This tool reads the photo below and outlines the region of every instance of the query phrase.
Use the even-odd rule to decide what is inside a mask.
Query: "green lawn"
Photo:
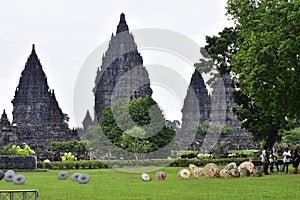
[[[300,199],[300,193],[299,189],[300,179],[300,175],[286,174],[288,175],[274,175],[259,177],[246,177],[235,179],[199,179],[193,178],[189,180],[182,180],[177,177],[177,173],[180,168],[173,168],[169,167],[164,169],[168,176],[166,181],[159,181],[154,178],[155,171],[150,173],[153,178],[152,182],[143,182],[140,178],[140,174],[133,174],[117,171],[111,169],[89,170],[68,170],[69,174],[79,171],[91,174],[91,180],[88,184],[84,185],[72,182],[70,178],[66,180],[58,180],[57,175],[60,171],[51,170],[46,172],[22,172],[27,178],[25,185],[15,185],[4,180],[0,181],[0,190],[11,189],[15,190],[20,189],[39,189],[39,199],[44,200],[79,200],[92,199],[90,200],[111,199],[115,200],[122,199],[131,199],[159,200],[168,199],[172,200],[202,199],[291,199]]]

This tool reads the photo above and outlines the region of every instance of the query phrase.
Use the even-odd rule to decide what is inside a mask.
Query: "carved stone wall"
[[[32,170],[37,169],[37,157],[35,156],[20,156],[4,155],[0,155],[0,169],[28,169]]]
[[[42,66],[35,51],[35,46],[33,45],[32,51],[25,65],[25,69],[22,71],[19,83],[16,89],[14,99],[12,100],[13,108],[13,121],[11,126],[4,111],[0,122],[1,146],[11,144],[22,145],[27,144],[36,152],[39,157],[44,157],[45,150],[49,149],[51,141],[66,141],[74,139],[79,139],[75,133],[69,129],[65,117],[66,117],[59,106],[55,96],[54,90],[50,90],[47,82],[47,78],[42,68]]]
[[[150,82],[148,73],[144,67],[142,57],[138,51],[133,36],[129,31],[128,26],[125,20],[125,15],[122,13],[120,17],[120,21],[117,30],[116,35],[112,35],[110,40],[108,49],[103,56],[101,66],[98,70],[94,88],[95,100],[95,118],[97,122],[101,119],[103,110],[114,102],[121,98],[134,99],[134,98],[152,96],[152,90],[150,87]]]
[[[234,133],[227,135],[215,135],[215,137],[211,136],[209,140],[207,136],[205,144],[203,142],[205,137],[197,133],[190,147],[192,149],[199,149],[200,145],[202,151],[210,151],[214,143],[219,144],[227,144],[227,150],[238,149],[248,149],[257,148],[257,144],[253,143],[250,139],[250,134],[246,130],[242,129],[234,114],[230,112],[230,108],[235,105],[232,98],[232,92],[233,90],[230,85],[230,79],[229,75],[225,75],[214,84],[212,94],[208,95],[208,92],[201,75],[196,71],[192,76],[188,92],[184,102],[184,105],[182,111],[183,116],[182,119],[182,129],[183,141],[190,134],[195,134],[195,125],[196,123],[200,124],[207,120],[211,122],[223,125],[225,124],[235,129]],[[197,101],[198,103],[192,102]],[[185,146],[184,142],[182,142]]]

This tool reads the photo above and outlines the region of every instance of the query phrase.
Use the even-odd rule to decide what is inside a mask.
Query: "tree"
[[[278,146],[282,149],[283,149],[289,146],[293,148],[300,148],[300,129],[299,127],[288,131],[286,131],[284,132],[282,141],[281,142],[276,144]]]
[[[197,129],[197,135],[204,136],[207,134],[214,134],[223,135],[227,135],[231,134],[235,132],[235,129],[233,127],[229,127],[231,126],[225,124],[221,125],[217,123],[208,121],[206,121],[201,124],[198,124],[196,125]]]
[[[71,152],[76,153],[76,154],[79,158],[79,156],[84,154],[88,151],[87,150],[85,146],[82,141],[72,140],[73,141],[62,142],[56,141],[52,141],[50,144],[50,148],[52,151],[56,151],[60,153]]]
[[[222,32],[219,32],[219,36],[206,36],[206,42],[207,44],[204,49],[208,52],[209,56],[217,67],[218,72],[222,75],[229,74],[231,71],[231,56],[235,54],[237,50],[237,41],[240,39],[238,35],[238,31],[236,28],[230,27],[225,27]],[[196,66],[197,68],[197,63]]]
[[[147,140],[143,139],[145,138],[146,132],[141,128],[137,126],[136,126],[131,129],[126,131],[122,134],[122,139],[121,144],[123,147],[123,149],[134,153],[135,158],[136,162],[136,165],[138,165],[138,162],[142,153],[146,153],[151,150],[151,148],[152,144]]]
[[[239,84],[237,80],[233,80],[231,85],[234,89],[232,94],[234,101],[237,105],[237,106],[231,108],[231,111],[234,112],[238,119],[241,123],[241,127],[247,129],[251,134],[252,140],[256,142],[260,142],[262,146],[266,145],[271,147],[276,141],[280,141],[281,136],[278,132],[280,128],[271,116],[267,113],[262,111],[262,109],[256,106],[254,102],[239,89]],[[204,48],[212,60],[211,62],[216,65],[219,72],[222,76],[228,76],[234,73],[232,69],[231,62],[233,56],[238,50],[238,43],[242,42],[243,38],[240,37],[238,29],[234,28],[224,28],[223,32],[220,32],[218,36],[206,36],[206,40],[207,44]],[[204,60],[202,59],[200,63],[194,65],[199,69],[205,67],[209,61]],[[201,134],[201,129],[205,128],[205,124],[204,122],[203,127],[199,127]],[[270,124],[275,124],[271,127]],[[206,130],[203,131],[206,133]]]
[[[235,28],[225,28],[218,36],[206,37],[207,44],[205,48],[217,66],[218,70],[222,75],[231,74],[232,82],[232,86],[236,89],[233,93],[233,99],[238,106],[231,109],[241,123],[242,127],[247,129],[251,133],[253,141],[261,142],[261,145],[270,147],[277,141],[281,140],[283,130],[291,128],[299,114],[299,78],[299,54],[299,42],[290,46],[292,38],[296,37],[295,42],[299,39],[299,26],[295,27],[299,19],[299,1],[289,3],[285,1],[256,1],[228,0],[228,14],[235,22]],[[200,63],[195,67],[202,67],[206,64]],[[288,109],[284,109],[286,103],[290,104]],[[286,52],[282,51],[285,47],[288,51]]]
[[[236,81],[243,94],[250,99],[253,104],[264,112],[264,113],[275,121],[281,129],[289,128],[290,122],[295,122],[300,115],[300,72],[299,61],[300,39],[300,28],[299,24],[300,18],[300,1],[272,0],[259,1],[257,0],[228,0],[228,15],[234,20],[240,36],[244,40],[239,40],[238,47],[238,51],[232,55],[231,64],[232,71],[236,74]]]
[[[109,156],[107,155],[114,156],[120,155],[120,151],[118,149],[114,148],[114,146],[111,142],[104,134],[100,126],[98,125],[92,125],[94,126],[89,126],[86,132],[81,138],[82,141],[85,146],[88,150],[90,154],[90,157],[94,157],[103,159],[107,159]]]
[[[100,122],[100,126],[103,132],[106,136],[113,144],[122,149],[126,151],[133,152],[131,147],[125,144],[125,141],[127,141],[131,144],[134,138],[129,137],[127,133],[130,133],[138,128],[143,130],[144,132],[143,138],[137,142],[147,145],[147,148],[144,148],[143,153],[152,152],[164,147],[170,143],[176,135],[175,131],[168,128],[164,125],[165,119],[159,107],[155,101],[149,97],[144,98],[139,98],[133,100],[121,99],[116,102],[111,106],[106,108],[103,112],[102,118]]]

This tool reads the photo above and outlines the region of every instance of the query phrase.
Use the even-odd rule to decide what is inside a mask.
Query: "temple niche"
[[[133,35],[129,31],[129,29],[124,16],[123,12],[120,16],[120,20],[117,28],[116,35],[112,34],[109,46],[102,58],[102,63],[100,68],[98,68],[95,84],[94,92],[95,98],[95,104],[94,109],[96,123],[100,121],[104,109],[108,106],[110,106],[120,98],[133,99],[140,97],[144,98],[152,95],[152,90],[150,87],[150,82],[148,73],[144,66],[142,57],[138,51]]]
[[[1,132],[2,136],[5,135],[2,141],[5,144],[16,144],[20,145],[27,144],[34,150],[35,150],[38,156],[45,156],[41,154],[43,153],[49,148],[51,141],[65,141],[75,139],[77,139],[76,134],[69,129],[66,118],[66,114],[64,114],[59,106],[55,96],[55,92],[48,87],[47,78],[43,70],[35,50],[35,46],[33,45],[31,53],[25,65],[25,69],[22,71],[18,86],[15,91],[15,95],[12,101],[13,107],[13,118],[12,125],[9,126],[9,122],[7,122],[5,111],[4,112],[1,119]],[[3,128],[10,130],[9,139],[7,134],[3,134]]]

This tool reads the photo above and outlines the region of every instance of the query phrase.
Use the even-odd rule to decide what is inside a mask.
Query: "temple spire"
[[[0,119],[0,129],[7,128],[9,128],[11,125],[8,119],[7,115],[5,111],[5,110],[4,108],[3,113]]]
[[[146,69],[143,65],[143,61],[142,57],[138,51],[133,35],[129,31],[123,12],[120,16],[120,21],[117,28],[117,34],[110,39],[108,48],[104,55],[100,69],[97,74],[93,91],[95,95],[94,118],[95,123],[98,123],[102,117],[102,113],[105,108],[115,102],[115,100],[122,98],[131,99],[149,97],[152,95],[152,90],[150,86],[150,82],[148,73]],[[130,71],[135,72],[126,75],[130,76],[124,76]],[[139,87],[136,87],[138,83]]]
[[[125,14],[123,13],[121,13],[120,17],[120,21],[117,27],[117,34],[125,31],[128,31],[129,29],[125,19]]]
[[[32,46],[31,57],[33,55],[37,55],[35,49],[35,44],[32,44]]]

